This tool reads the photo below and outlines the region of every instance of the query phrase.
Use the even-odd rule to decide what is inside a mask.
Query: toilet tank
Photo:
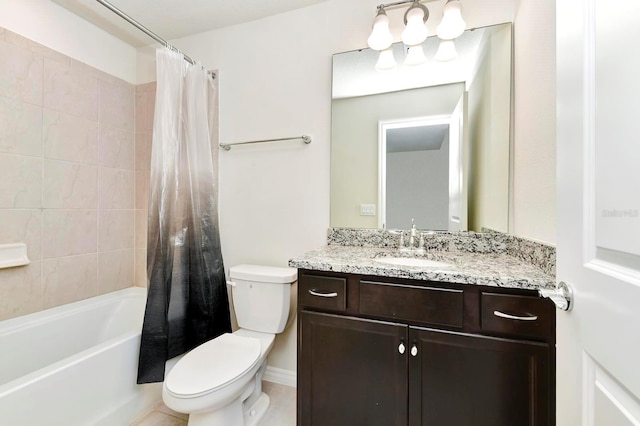
[[[292,287],[297,281],[297,272],[295,268],[252,265],[239,265],[230,268],[229,277],[232,284],[232,298],[238,324],[240,328],[267,333],[281,333],[286,326],[292,308],[293,292]]]

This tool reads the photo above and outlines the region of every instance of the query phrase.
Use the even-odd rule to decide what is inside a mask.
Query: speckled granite
[[[425,243],[425,253],[399,251],[399,231],[372,229],[330,228],[328,234],[328,245],[290,260],[289,266],[306,269],[446,282],[529,289],[550,288],[555,287],[555,248],[538,242],[497,232],[484,233],[468,232],[423,232]],[[381,257],[416,257],[445,262],[451,265],[443,268],[390,265],[374,260]],[[405,241],[408,241],[408,231],[405,231]]]
[[[555,277],[556,273],[556,251],[555,247],[519,237],[513,236],[508,236],[507,243],[507,254],[514,257],[531,264],[539,268],[544,272]]]
[[[329,245],[320,249],[311,251],[299,257],[289,260],[289,266],[306,269],[423,280],[502,287],[527,289],[554,288],[554,277],[544,273],[538,268],[505,253],[477,253],[465,251],[446,251],[428,252],[420,257],[447,263],[451,266],[441,267],[394,266],[376,261],[377,258],[390,257],[415,256],[400,252],[397,248],[360,247],[337,245]]]
[[[423,232],[425,239],[425,248],[429,251],[450,251],[495,254],[507,254],[532,265],[551,275],[555,276],[556,259],[555,254],[555,247],[531,240],[502,233],[496,231],[484,233],[468,232],[442,232]],[[366,247],[397,248],[399,244],[399,235],[398,231],[375,229],[330,228],[328,232],[328,245]],[[408,239],[408,231],[404,231],[406,242]]]
[[[499,233],[488,234],[484,233],[467,232],[424,231],[420,233],[425,237],[425,248],[430,250],[447,251],[465,251],[479,253],[506,253],[506,243],[508,235]],[[376,229],[330,228],[328,234],[327,245],[335,245],[365,247],[383,247],[398,248],[400,238],[400,231]],[[404,231],[405,241],[409,240],[409,231]]]

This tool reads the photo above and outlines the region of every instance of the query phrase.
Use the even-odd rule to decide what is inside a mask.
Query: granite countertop
[[[555,288],[555,280],[553,276],[545,273],[540,269],[513,256],[502,253],[477,253],[461,251],[428,251],[422,255],[402,252],[396,248],[364,247],[328,245],[319,249],[308,252],[303,255],[289,260],[289,266],[297,268],[321,271],[328,271],[432,281],[536,290],[542,288]],[[400,266],[382,263],[374,259],[383,257],[418,257],[448,263],[445,267]]]

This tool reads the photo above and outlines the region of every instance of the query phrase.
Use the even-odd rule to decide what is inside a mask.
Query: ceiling
[[[388,153],[421,151],[434,150],[439,150],[442,146],[445,136],[449,130],[449,124],[433,124],[429,125],[424,125],[387,129],[386,138]]]
[[[256,20],[322,2],[327,0],[159,0],[108,0],[114,6],[165,40],[170,40],[218,28]],[[145,46],[155,42],[151,38],[112,12],[95,0],[53,0],[54,2],[135,47]]]

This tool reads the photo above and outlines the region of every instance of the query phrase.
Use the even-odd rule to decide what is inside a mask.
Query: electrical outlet
[[[376,205],[374,204],[361,204],[360,207],[360,215],[363,216],[375,216],[376,214]]]

